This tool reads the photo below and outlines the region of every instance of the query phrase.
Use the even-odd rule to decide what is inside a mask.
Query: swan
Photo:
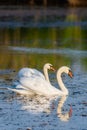
[[[50,83],[49,77],[48,74],[48,70],[56,71],[55,70],[55,69],[52,64],[48,63],[46,63],[43,67],[43,73],[45,74],[43,74],[39,71],[33,68],[26,68],[28,67],[20,69],[18,73],[19,82],[16,87],[16,89],[8,88],[10,90],[18,93],[21,94],[29,95],[34,94],[34,91],[30,90],[32,89],[27,88],[20,83],[20,79],[23,79],[21,78],[25,79],[29,78],[29,80],[34,79],[34,80],[38,78],[43,79],[41,80],[46,81]]]
[[[27,68],[22,68],[18,73],[19,80],[21,77],[30,77],[28,78],[33,77],[34,78],[38,76],[42,78],[48,80],[46,81],[50,82],[48,74],[48,70],[50,70],[55,71],[55,70],[52,64],[48,63],[46,63],[43,67],[43,73],[45,74],[43,74],[39,71],[37,69],[29,68],[25,67]]]
[[[65,86],[62,80],[62,76],[61,78],[62,73],[66,73],[67,74],[72,78],[73,76],[72,72],[70,68],[66,66],[64,66],[60,67],[57,71],[57,81],[59,85],[60,89],[56,88],[56,87],[51,85],[48,81],[43,79],[42,77],[36,76],[35,78],[33,77],[21,77],[20,79],[20,83],[27,92],[32,91],[32,92],[40,95],[48,96],[52,96],[61,95],[59,96],[64,95],[68,95],[69,91],[68,93],[68,90]]]

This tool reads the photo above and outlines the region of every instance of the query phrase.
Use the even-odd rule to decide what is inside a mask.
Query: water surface
[[[0,128],[3,130],[20,130],[18,129],[25,130],[29,129],[34,130],[59,130],[71,130],[87,130],[87,102],[86,98],[87,92],[87,38],[87,8],[57,8],[50,7],[52,8],[31,8],[23,9],[19,8],[15,9],[0,9],[0,105],[1,103],[0,110]],[[16,76],[19,69],[23,67],[34,67],[42,72],[43,65],[47,62],[52,63],[56,68],[56,69],[64,65],[69,66],[72,70],[75,78],[71,79],[67,76],[63,77],[64,82],[69,90],[69,97],[59,97],[56,99],[50,100],[44,97],[40,97],[36,96],[32,97],[21,96],[14,93],[6,89],[8,87],[13,87],[13,82],[18,80]],[[57,83],[55,73],[49,72],[50,78],[53,85],[57,88]],[[62,102],[62,105],[60,113],[56,113],[59,111],[58,106],[60,107]],[[70,114],[66,119],[65,115]]]

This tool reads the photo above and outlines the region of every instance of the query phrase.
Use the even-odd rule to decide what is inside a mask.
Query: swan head
[[[63,66],[59,69],[60,73],[65,73],[72,78],[73,76],[73,74],[70,68],[66,66]]]
[[[52,64],[48,63],[47,63],[44,65],[44,69],[55,71],[56,71]]]

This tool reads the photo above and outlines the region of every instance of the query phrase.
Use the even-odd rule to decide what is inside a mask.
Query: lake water
[[[0,105],[0,129],[3,130],[48,130],[87,130],[87,42],[87,8],[57,8],[52,7],[48,8],[22,8],[12,8],[8,9],[4,8],[0,8]],[[28,67],[35,68],[42,71],[43,65],[48,62],[54,65],[56,69],[64,65],[68,66],[72,69],[74,76],[72,80],[67,76],[63,77],[64,82],[69,90],[69,97],[59,97],[55,99],[47,99],[46,97],[34,96],[26,97],[28,96],[21,96],[14,93],[6,89],[8,87],[13,87],[13,82],[17,80],[16,76],[19,69],[23,67]],[[55,73],[49,72],[49,75],[52,83],[57,87],[57,83]]]

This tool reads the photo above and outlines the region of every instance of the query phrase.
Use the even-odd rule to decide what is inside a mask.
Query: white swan
[[[32,92],[40,95],[49,96],[64,95],[68,95],[68,90],[65,86],[63,82],[61,77],[62,73],[64,73],[68,74],[72,79],[73,75],[71,69],[68,67],[64,66],[60,68],[57,72],[57,80],[61,90],[58,89],[53,86],[47,81],[42,78],[43,77],[36,76],[36,78],[30,77],[21,77],[20,79],[20,83],[27,92],[32,91]]]
[[[29,77],[29,78],[32,77],[34,78],[38,76],[41,78],[46,79],[49,83],[50,81],[49,82],[48,70],[56,71],[55,70],[52,64],[48,63],[46,63],[43,67],[43,71],[44,75],[39,71],[35,69],[31,68],[22,68],[18,73],[19,80],[21,77],[26,77],[24,78]]]
[[[45,81],[50,83],[49,77],[48,74],[48,70],[50,70],[55,71],[55,70],[52,64],[48,63],[47,63],[43,66],[43,70],[44,74],[43,74],[39,71],[35,69],[31,68],[22,68],[18,73],[19,82],[17,86],[16,85],[16,89],[14,89],[8,88],[8,89],[18,93],[20,94],[29,95],[37,93],[31,90],[32,89],[27,88],[20,83],[20,82],[22,78],[25,79],[29,79],[29,80],[33,79],[35,82],[35,79],[42,79],[45,83]],[[29,82],[31,82],[30,80]]]

